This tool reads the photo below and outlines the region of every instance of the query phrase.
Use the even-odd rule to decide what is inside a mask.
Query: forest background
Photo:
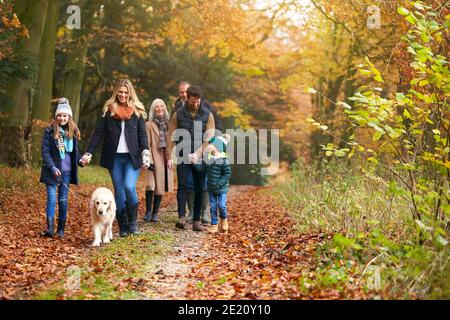
[[[256,129],[280,129],[280,171],[270,179],[259,174],[260,165],[234,165],[232,183],[264,185],[268,182],[275,186],[275,193],[298,221],[299,229],[324,230],[333,234],[330,252],[321,272],[334,284],[342,280],[342,274],[356,267],[335,261],[360,261],[362,274],[368,278],[367,286],[408,293],[413,296],[449,297],[449,259],[448,238],[450,210],[449,83],[449,1],[301,0],[227,0],[131,1],[1,0],[0,15],[0,164],[5,167],[40,166],[40,137],[54,110],[57,99],[64,96],[69,99],[82,134],[82,147],[92,133],[104,103],[118,79],[129,78],[137,89],[138,96],[148,108],[153,99],[162,98],[171,107],[176,99],[178,82],[184,80],[201,85],[206,98],[213,103],[227,128]],[[312,284],[306,276],[298,282],[308,290]],[[77,11],[81,22],[77,28]]]

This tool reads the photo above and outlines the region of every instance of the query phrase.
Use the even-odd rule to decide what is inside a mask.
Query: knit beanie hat
[[[55,113],[55,118],[60,113],[65,113],[69,115],[71,117],[73,117],[72,110],[69,104],[69,100],[68,99],[63,97],[58,100],[58,104]]]
[[[226,152],[226,148],[227,144],[230,139],[230,137],[228,134],[224,134],[224,135],[216,137],[212,137],[209,141],[209,143],[213,144],[218,150],[220,152]]]

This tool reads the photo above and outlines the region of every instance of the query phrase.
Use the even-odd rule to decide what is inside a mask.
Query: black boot
[[[53,238],[54,234],[54,219],[49,219],[47,216],[47,230],[45,230],[42,234],[42,236]]]
[[[138,207],[139,204],[137,202],[134,206],[130,207],[127,204],[127,211],[129,226],[129,234],[132,235],[136,235],[140,233],[138,230],[137,222],[138,208]]]
[[[162,199],[163,196],[161,195],[155,195],[154,197],[153,210],[151,220],[151,222],[158,222],[158,213]]]
[[[123,209],[119,211],[118,209],[116,212],[116,216],[119,226],[119,233],[120,237],[123,237],[128,236],[129,232],[129,227],[128,223],[127,210],[128,209],[124,208]]]
[[[66,221],[67,220],[62,220],[58,219],[57,233],[58,237],[59,238],[63,238],[65,229]]]
[[[151,220],[152,206],[153,195],[153,191],[146,191],[145,195],[146,203],[146,213],[144,217],[144,221],[148,221],[147,222]],[[156,196],[155,197],[156,199]]]

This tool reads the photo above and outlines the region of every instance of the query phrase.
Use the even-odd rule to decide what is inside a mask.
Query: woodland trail
[[[344,295],[331,287],[305,291],[299,284],[302,275],[313,273],[317,265],[316,250],[322,241],[332,236],[324,234],[301,234],[295,231],[295,222],[276,202],[269,187],[232,186],[228,196],[230,231],[213,235],[206,232],[193,232],[190,227],[180,231],[173,226],[176,220],[176,195],[171,194],[164,198],[158,225],[140,222],[142,235],[137,237],[117,238],[108,246],[95,249],[90,246],[92,240],[87,210],[88,195],[94,190],[95,186],[84,186],[73,190],[79,201],[70,200],[69,209],[72,214],[64,239],[46,239],[38,235],[44,226],[43,208],[46,200],[35,193],[28,194],[12,190],[1,190],[0,239],[0,298],[7,299],[222,299],[322,299],[361,298],[365,296],[361,291],[349,286]],[[71,265],[81,265],[81,289],[73,292],[66,289],[67,268]],[[140,220],[145,212],[142,205],[139,212]],[[143,192],[139,192],[143,203]],[[116,224],[114,230],[117,235]]]

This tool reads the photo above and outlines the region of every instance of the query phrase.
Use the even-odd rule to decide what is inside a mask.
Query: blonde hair
[[[105,116],[108,110],[111,111],[111,115],[114,116],[115,112],[119,106],[117,96],[119,89],[123,86],[127,87],[128,91],[128,96],[127,105],[132,107],[134,109],[134,113],[139,117],[141,116],[145,119],[147,118],[147,114],[146,114],[144,105],[140,101],[136,94],[135,90],[130,80],[126,79],[121,79],[116,85],[113,91],[111,98],[106,101],[103,108],[103,116]]]
[[[162,99],[156,98],[152,103],[149,110],[149,118],[150,120],[154,120],[155,118],[154,113],[155,109],[158,104],[162,104],[164,106],[165,110],[165,119],[168,120],[170,119],[166,104],[165,103]]]
[[[79,130],[75,122],[70,115],[68,120],[66,134],[68,139],[72,139],[74,136],[79,140],[81,139],[81,135]],[[49,127],[53,127],[54,132],[53,135],[55,139],[59,139],[61,133],[60,132],[60,126],[57,120],[58,119],[52,119],[50,123],[49,122]]]

